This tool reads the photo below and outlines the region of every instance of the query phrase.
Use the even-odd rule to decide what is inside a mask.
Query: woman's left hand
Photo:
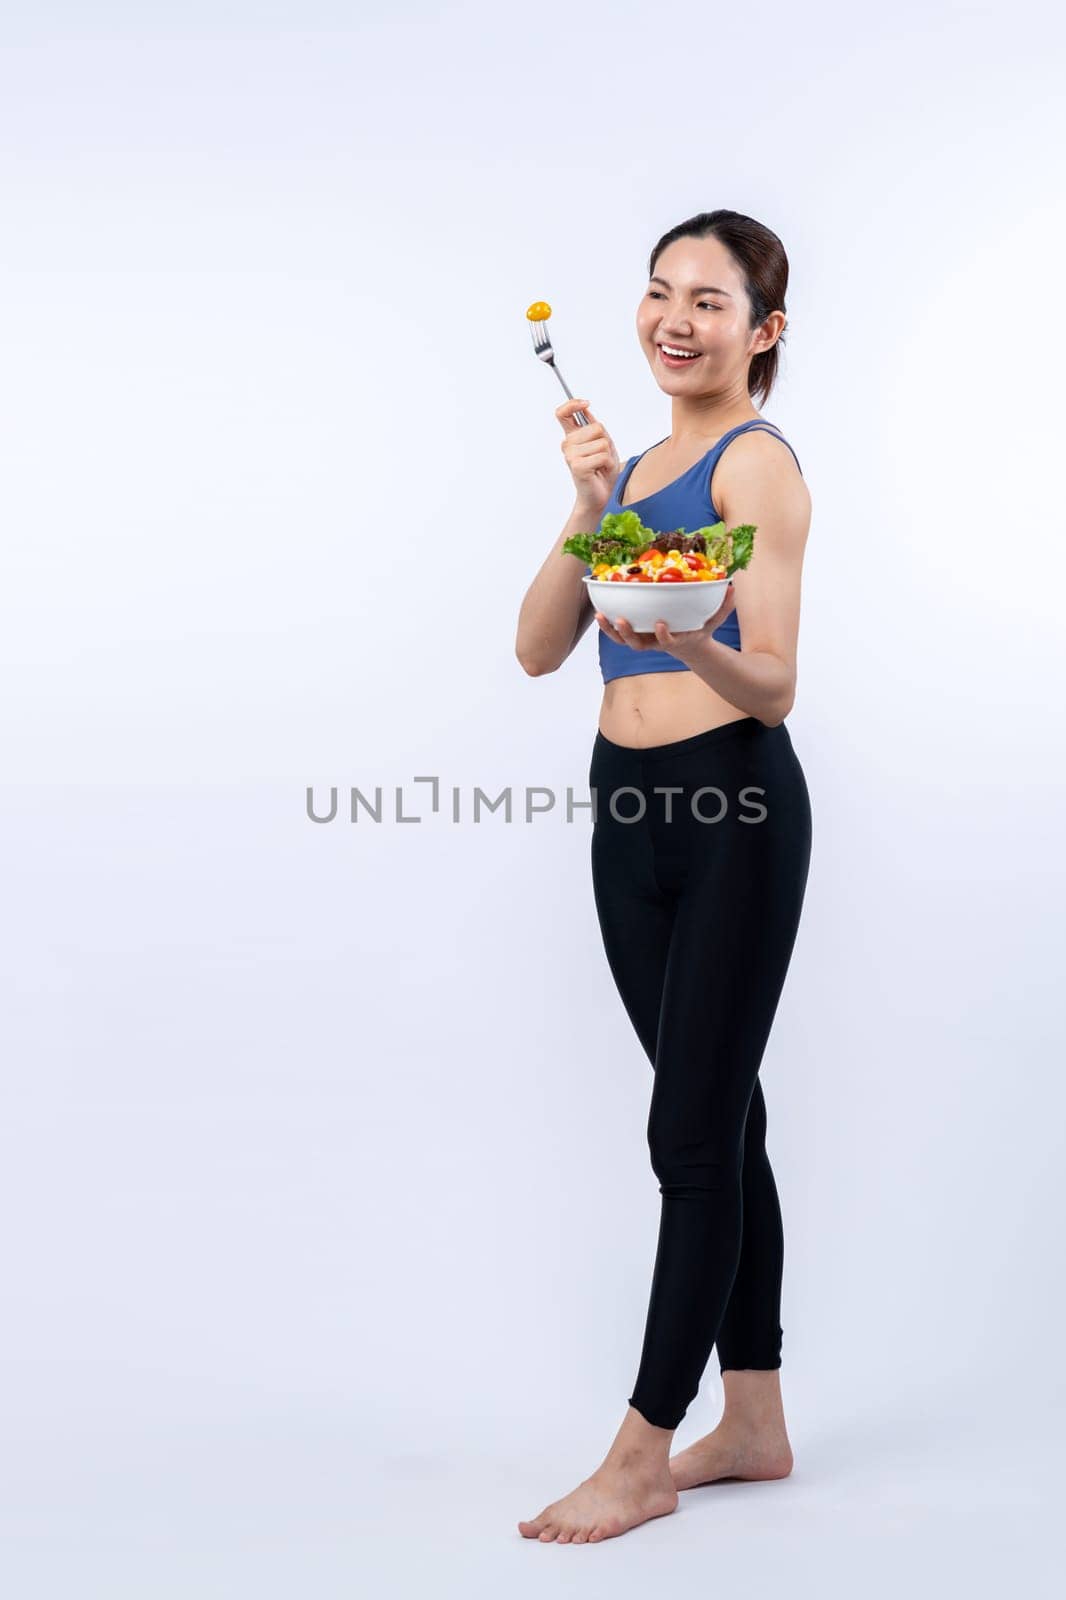
[[[698,655],[704,643],[725,620],[735,607],[734,589],[731,582],[720,607],[701,628],[673,633],[662,619],[656,622],[654,632],[636,632],[623,617],[613,626],[599,610],[594,613],[600,628],[615,642],[637,650],[659,649],[666,652],[685,662]]]

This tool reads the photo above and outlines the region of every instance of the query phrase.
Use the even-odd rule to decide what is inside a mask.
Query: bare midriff
[[[637,674],[614,679],[605,684],[598,726],[606,739],[624,746],[642,748],[680,740],[742,718],[748,715],[724,699],[695,673],[690,670]]]

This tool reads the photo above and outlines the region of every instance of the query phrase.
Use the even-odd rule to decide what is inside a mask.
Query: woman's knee
[[[700,1138],[686,1137],[685,1130],[665,1126],[663,1120],[651,1117],[648,1126],[648,1143],[652,1169],[664,1194],[699,1196],[736,1189],[741,1181],[743,1166],[743,1142],[738,1130],[731,1138],[717,1132]]]

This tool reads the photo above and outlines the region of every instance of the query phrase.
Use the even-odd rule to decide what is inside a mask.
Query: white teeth
[[[694,359],[698,353],[682,350],[677,350],[667,345],[663,344],[660,348],[667,354],[674,356],[678,356],[690,359]]]

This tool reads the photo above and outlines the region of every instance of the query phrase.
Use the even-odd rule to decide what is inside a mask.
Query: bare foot
[[[670,1458],[669,1467],[675,1487],[682,1490],[723,1479],[764,1480],[786,1477],[792,1470],[793,1456],[783,1422],[757,1425],[724,1419],[711,1433]]]
[[[679,1499],[666,1462],[654,1465],[644,1461],[637,1463],[605,1463],[568,1495],[549,1505],[533,1521],[518,1521],[517,1527],[524,1538],[537,1538],[542,1542],[592,1542],[619,1535],[647,1520],[676,1511]]]

